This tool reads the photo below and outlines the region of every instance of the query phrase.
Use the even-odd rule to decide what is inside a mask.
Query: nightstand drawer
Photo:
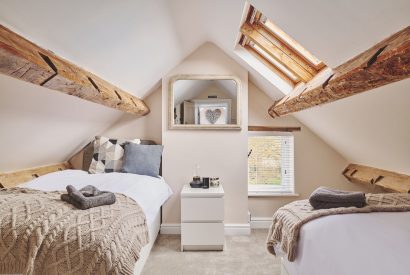
[[[181,218],[182,222],[208,222],[223,221],[224,217],[224,202],[223,198],[181,198]]]
[[[224,225],[221,221],[220,223],[181,223],[181,243],[183,247],[187,248],[190,246],[198,246],[195,248],[198,248],[203,245],[205,249],[210,246],[223,246],[217,249],[222,249],[224,244]]]

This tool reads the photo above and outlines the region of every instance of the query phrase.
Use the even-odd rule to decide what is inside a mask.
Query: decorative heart
[[[211,124],[215,124],[216,121],[220,118],[221,114],[222,113],[220,109],[216,109],[214,110],[208,109],[205,114],[206,118]]]

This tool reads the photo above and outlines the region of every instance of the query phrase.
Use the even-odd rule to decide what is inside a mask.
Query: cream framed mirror
[[[241,82],[237,77],[230,75],[176,75],[171,78],[169,83],[168,106],[169,110],[168,115],[168,121],[169,129],[189,129],[212,130],[220,129],[229,130],[241,130]]]

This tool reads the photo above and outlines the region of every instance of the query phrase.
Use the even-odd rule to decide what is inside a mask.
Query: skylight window
[[[245,22],[241,28],[242,35],[239,44],[254,56],[272,71],[278,75],[287,82],[293,86],[297,85],[301,82],[308,82],[326,66],[325,64],[310,53],[260,12],[251,5]]]

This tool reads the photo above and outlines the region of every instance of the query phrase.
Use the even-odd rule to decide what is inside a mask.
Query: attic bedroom
[[[410,239],[410,2],[403,0],[315,1],[209,0],[39,1],[2,0],[0,6],[0,274],[133,274],[354,275],[408,275],[410,266],[406,252]]]

